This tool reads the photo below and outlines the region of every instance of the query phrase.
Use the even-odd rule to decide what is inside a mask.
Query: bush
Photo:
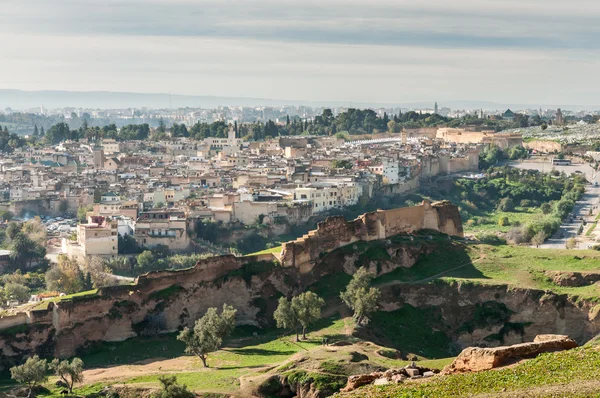
[[[501,227],[510,225],[508,217],[504,216],[502,217],[500,217],[498,221],[498,225],[501,226]]]
[[[526,199],[524,199],[520,201],[520,206],[523,207],[534,207],[535,205],[535,204],[532,200]]]
[[[552,210],[552,206],[548,203],[546,202],[541,205],[541,210],[543,214],[550,214]]]
[[[497,208],[499,211],[508,212],[514,211],[515,207],[514,202],[511,198],[507,197],[501,199],[499,203]]]
[[[485,234],[480,234],[476,236],[478,240],[484,243],[496,245],[506,244],[506,240],[492,233],[483,233]]]

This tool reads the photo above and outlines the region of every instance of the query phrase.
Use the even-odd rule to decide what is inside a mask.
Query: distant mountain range
[[[380,103],[341,101],[308,101],[237,97],[205,96],[198,96],[158,93],[107,92],[102,91],[88,92],[64,91],[29,91],[6,89],[0,89],[0,109],[11,108],[15,110],[20,110],[43,107],[47,109],[71,107],[76,108],[93,108],[102,109],[137,108],[147,107],[156,109],[189,107],[200,108],[214,108],[220,106],[269,106],[302,105],[316,107],[342,107],[375,108],[384,107],[388,108],[397,107],[417,109],[433,109],[434,101],[403,102],[393,103]],[[468,101],[454,100],[452,101],[439,101],[439,106],[454,109],[474,109],[497,110],[513,109],[561,108],[571,110],[589,110],[600,109],[600,106],[545,104],[533,104],[499,103],[484,101]]]

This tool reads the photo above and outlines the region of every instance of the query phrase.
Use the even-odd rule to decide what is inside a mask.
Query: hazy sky
[[[0,0],[0,88],[149,92],[307,100],[344,100],[397,103],[424,100],[480,100],[525,103],[600,104],[600,0],[362,0],[213,0]]]

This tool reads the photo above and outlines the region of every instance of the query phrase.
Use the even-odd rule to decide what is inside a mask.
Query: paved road
[[[583,219],[590,221],[598,214],[600,203],[600,187],[596,187],[590,184],[586,187],[586,191],[582,197],[575,205],[570,217],[565,220],[557,232],[546,241],[540,248],[565,249],[567,239],[576,236]],[[579,171],[584,174],[589,182],[596,182],[600,183],[600,175],[588,164],[576,164],[568,166],[554,166],[547,162],[511,162],[509,166],[525,169],[531,169],[545,172],[549,172],[553,169],[570,174]],[[593,241],[585,239],[585,232],[589,227],[589,223],[584,228],[584,234],[579,237],[583,241],[578,244],[577,249],[586,249],[595,243]],[[589,216],[590,209],[593,209],[594,216]]]

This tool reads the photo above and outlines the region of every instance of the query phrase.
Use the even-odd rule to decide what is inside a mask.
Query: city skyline
[[[477,1],[477,8],[470,1],[444,2],[436,0],[425,6],[406,1],[376,1],[366,4],[349,0],[310,2],[261,0],[249,2],[113,0],[99,4],[89,1],[59,0],[51,4],[38,0],[23,2],[8,0],[0,19],[0,36],[4,49],[0,89],[130,92],[273,99],[306,102],[320,101],[372,103],[443,102],[459,99],[525,104],[573,104],[594,106],[598,104],[594,88],[600,80],[597,74],[600,58],[593,50],[597,48],[598,29],[593,23],[600,14],[600,4],[585,0],[585,6],[575,7],[560,1]]]

